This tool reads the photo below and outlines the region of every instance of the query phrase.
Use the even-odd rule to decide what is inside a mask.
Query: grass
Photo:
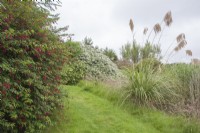
[[[69,95],[69,100],[65,100],[66,104],[65,109],[60,111],[57,117],[60,121],[56,125],[47,129],[44,133],[102,133],[198,133],[199,130],[196,129],[198,126],[191,122],[187,122],[184,118],[171,116],[161,112],[152,110],[149,110],[145,108],[141,108],[126,104],[123,106],[119,106],[119,91],[113,91],[110,93],[109,89],[104,86],[100,84],[94,84],[90,82],[83,82],[77,86],[65,86],[64,89],[68,91]]]

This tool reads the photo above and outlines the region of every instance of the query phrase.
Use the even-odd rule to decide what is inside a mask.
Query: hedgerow
[[[36,130],[44,128],[46,125],[51,124],[51,117],[52,111],[58,107],[62,107],[61,96],[62,98],[62,93],[58,87],[61,82],[61,69],[64,62],[66,60],[64,47],[59,37],[50,30],[52,23],[56,22],[57,18],[51,17],[49,11],[42,8],[32,1],[10,0],[2,0],[0,8],[0,129],[1,133],[8,132],[16,133],[31,132],[36,132]]]

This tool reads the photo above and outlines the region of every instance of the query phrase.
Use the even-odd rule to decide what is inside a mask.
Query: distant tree
[[[129,61],[133,63],[138,63],[141,59],[152,58],[156,58],[158,54],[159,55],[161,51],[159,46],[155,45],[151,45],[150,43],[146,43],[143,47],[138,44],[135,42],[132,43],[134,44],[128,43],[123,46],[122,45],[121,51],[121,55],[123,60],[125,60]]]
[[[159,46],[155,45],[151,45],[150,43],[146,43],[144,47],[141,48],[140,53],[141,59],[150,58],[155,58],[156,56],[160,54],[161,50]]]
[[[109,49],[106,47],[103,51],[104,55],[108,56],[111,61],[116,62],[118,59],[117,55],[114,50],[110,49]]]
[[[124,45],[123,45],[121,49],[121,54],[123,59],[126,60],[130,60],[131,56],[131,45],[132,44],[128,43]]]
[[[122,45],[121,51],[122,59],[125,60],[132,61],[130,62],[137,63],[139,61],[140,55],[140,46],[134,42],[133,44],[129,43],[128,43],[123,46]]]
[[[86,45],[91,45],[92,47],[93,43],[92,39],[86,36],[83,41],[83,44]]]

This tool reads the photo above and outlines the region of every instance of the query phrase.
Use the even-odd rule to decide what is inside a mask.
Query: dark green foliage
[[[137,64],[135,65],[135,69],[136,71],[140,71],[140,68],[142,68],[151,66],[154,70],[158,70],[161,65],[161,62],[158,60],[154,58],[146,58],[142,60]]]
[[[118,61],[118,59],[117,55],[114,50],[110,49],[109,50],[106,46],[106,49],[103,50],[103,52],[106,56],[110,58],[110,60],[114,62]]]
[[[66,43],[67,50],[68,52],[68,56],[69,60],[67,62],[64,66],[63,68],[62,75],[64,79],[64,83],[67,84],[74,84],[78,83],[81,79],[83,79],[86,73],[85,67],[84,63],[80,60],[79,61],[79,57],[82,52],[82,50],[79,43],[77,42],[72,42],[70,41]]]
[[[85,37],[83,41],[84,46],[85,45],[89,45],[92,46],[93,44],[93,42],[91,38],[87,37]]]
[[[44,128],[46,125],[51,124],[51,117],[52,111],[61,106],[61,98],[62,94],[58,87],[61,82],[61,74],[60,76],[62,65],[64,64],[65,58],[64,48],[58,36],[51,31],[48,27],[50,27],[52,23],[56,22],[57,18],[49,18],[50,13],[48,11],[38,7],[34,2],[30,1],[23,2],[20,0],[2,0],[1,2],[4,6],[0,6],[0,119],[0,133],[9,132],[13,133],[17,132],[21,133],[26,132],[37,132],[36,130]]]
[[[145,42],[145,46],[141,48],[141,53],[140,54],[142,55],[140,55],[142,59],[150,58],[154,58],[158,56],[161,52],[161,51],[160,47],[156,45],[151,45],[148,41],[146,44]]]
[[[141,46],[134,41],[133,44],[129,43],[125,44],[121,49],[121,53],[123,60],[127,60],[134,63],[138,63],[140,60],[148,58],[158,58],[159,60],[160,53],[161,51],[159,46],[155,45],[153,45],[147,42],[144,46]]]

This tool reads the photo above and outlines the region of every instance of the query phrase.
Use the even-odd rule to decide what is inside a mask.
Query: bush
[[[23,2],[19,0],[2,0],[1,4],[5,5],[0,7],[0,63],[0,115],[0,132],[10,132],[14,133],[19,132],[21,133],[26,132],[37,132],[37,130],[43,128],[49,124],[51,124],[51,117],[52,111],[61,106],[61,100],[62,94],[59,87],[61,80],[61,69],[65,59],[64,47],[58,36],[51,31],[48,27],[51,27],[51,24],[58,18],[53,18],[49,16],[51,14],[46,10],[38,6],[32,1]]]
[[[82,54],[82,50],[79,43],[78,42],[74,42],[70,41],[66,43],[66,46],[68,54],[67,54],[69,59],[68,60],[66,64],[64,66],[62,72],[62,76],[64,80],[64,83],[67,84],[72,85],[77,83],[82,79],[84,78],[86,73],[85,69],[85,65],[83,61],[79,60],[79,56]]]
[[[111,78],[111,79],[123,77],[122,73],[120,71],[114,63],[105,55],[103,53],[101,50],[94,48],[91,46],[87,45],[83,45],[82,47],[83,53],[81,54],[79,59],[84,62],[84,63],[86,67],[86,74],[87,78],[92,79],[101,79],[105,80],[109,78]]]

